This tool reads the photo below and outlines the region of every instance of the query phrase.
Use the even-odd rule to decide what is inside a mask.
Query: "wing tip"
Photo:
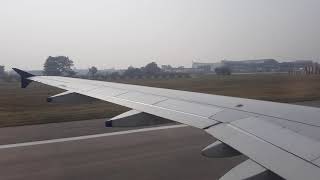
[[[21,88],[26,88],[32,81],[27,78],[33,77],[36,76],[32,74],[25,71],[21,70],[17,68],[12,68],[16,73],[20,75],[21,79]]]
[[[35,76],[35,75],[32,74],[17,68],[12,68],[15,72],[19,74],[22,78],[27,78]]]

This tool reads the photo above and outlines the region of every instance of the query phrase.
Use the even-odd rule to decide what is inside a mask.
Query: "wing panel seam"
[[[313,162],[303,158],[304,157],[301,157],[295,154],[294,153],[282,148],[282,147],[279,146],[274,144],[273,143],[261,138],[262,137],[256,136],[257,135],[251,133],[240,127],[233,124],[228,123],[228,125],[229,125],[237,129],[241,130],[241,131],[251,135],[252,136],[256,137],[256,138],[260,139],[260,140],[270,144],[282,150],[295,156],[301,159],[314,165],[320,168],[320,166],[313,163]]]

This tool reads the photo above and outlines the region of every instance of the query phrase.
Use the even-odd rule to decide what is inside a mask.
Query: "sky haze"
[[[87,68],[94,65],[100,68],[126,68],[131,65],[136,67],[140,67],[151,61],[155,61],[159,64],[181,65],[190,67],[192,61],[216,62],[225,59],[235,60],[265,58],[274,58],[280,60],[311,59],[317,61],[320,57],[320,22],[320,0],[314,0],[176,0],[53,0],[1,0],[0,5],[0,50],[1,58],[0,63],[8,68],[16,67],[28,70],[35,69],[41,69],[45,60],[48,56],[66,55],[73,59],[77,68]]]

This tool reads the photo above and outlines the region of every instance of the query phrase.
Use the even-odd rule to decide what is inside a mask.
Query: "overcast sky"
[[[215,62],[225,59],[237,60],[263,58],[275,58],[281,60],[304,59],[320,59],[320,0],[314,0],[49,0],[0,0],[0,63],[8,67],[17,67],[25,69],[41,69],[45,60],[48,56],[67,55],[74,61],[77,68],[86,68],[92,65],[102,68],[125,68],[131,65],[138,67],[142,66],[151,61],[155,61],[159,64],[166,64],[191,66],[192,61]]]

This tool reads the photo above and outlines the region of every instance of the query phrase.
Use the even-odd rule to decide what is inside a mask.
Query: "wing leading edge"
[[[218,139],[222,143],[209,147],[217,150],[227,148],[228,152],[240,152],[252,160],[240,165],[221,179],[233,179],[235,176],[229,174],[242,172],[238,177],[249,177],[243,174],[243,173],[259,179],[267,177],[281,177],[287,179],[319,179],[320,175],[320,147],[319,143],[320,137],[320,122],[318,119],[320,112],[318,108],[307,107],[262,101],[190,92],[132,85],[64,77],[48,76],[34,76],[21,70],[13,69],[21,75],[22,81],[29,82],[22,87],[26,87],[31,81],[34,81],[66,90],[70,92],[88,97],[110,102],[131,108],[137,111],[178,122],[202,129]],[[253,168],[242,168],[248,167],[248,163]],[[227,152],[224,157],[228,157]]]

